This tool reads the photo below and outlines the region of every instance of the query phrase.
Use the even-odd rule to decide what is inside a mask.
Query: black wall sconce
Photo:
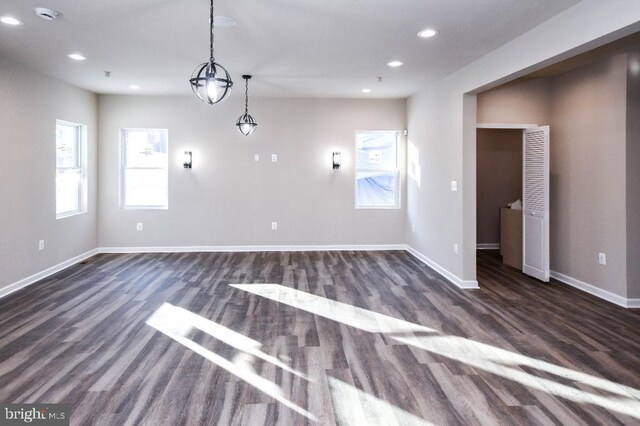
[[[333,152],[332,155],[333,170],[339,170],[341,166],[341,152]]]
[[[191,169],[192,167],[192,152],[190,151],[186,151],[184,152],[183,161],[183,165],[185,169]]]

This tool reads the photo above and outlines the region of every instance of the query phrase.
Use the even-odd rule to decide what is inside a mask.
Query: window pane
[[[376,170],[396,170],[396,152],[397,132],[358,132],[356,142],[356,169]]]
[[[164,207],[167,205],[167,173],[166,169],[151,169],[147,170],[133,169],[127,169],[124,173],[125,184],[124,193],[125,197],[124,202],[125,206],[141,206]]]
[[[357,172],[356,177],[356,203],[358,206],[385,207],[392,207],[396,205],[397,175],[395,171],[390,172]]]
[[[56,127],[56,167],[60,168],[79,167],[79,145],[78,141],[79,131],[78,126],[64,124],[58,123]]]
[[[80,170],[74,169],[76,170],[58,170],[56,180],[56,214],[60,214],[78,211],[80,210],[80,197],[79,197],[82,174]]]
[[[126,149],[125,153],[126,167],[132,167],[136,168],[143,167],[166,167],[168,158],[167,153],[167,130],[126,130]]]

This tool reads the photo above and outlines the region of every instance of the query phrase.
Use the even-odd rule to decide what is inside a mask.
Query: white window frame
[[[62,212],[58,212],[57,205],[57,195],[56,198],[56,219],[61,219],[78,215],[83,214],[87,212],[87,190],[88,186],[87,159],[87,126],[82,124],[56,119],[56,150],[57,148],[57,131],[58,125],[73,127],[76,129],[76,143],[77,167],[58,167],[57,160],[57,151],[56,154],[56,179],[59,171],[63,171],[67,172],[72,171],[79,173],[81,177],[79,183],[77,194],[78,200],[78,209]],[[56,195],[57,193],[57,181],[56,183]]]
[[[120,131],[120,208],[127,210],[167,210],[169,206],[169,184],[168,180],[169,168],[168,164],[169,146],[169,136],[168,129],[164,128],[122,128]],[[126,167],[126,152],[127,132],[129,131],[143,132],[156,131],[163,131],[167,133],[167,162],[164,167]],[[165,170],[165,183],[166,192],[165,194],[166,204],[162,205],[125,205],[126,195],[126,183],[125,174],[126,170]]]
[[[401,140],[401,130],[356,130],[354,138],[354,195],[355,209],[371,209],[394,210],[401,209],[401,200],[402,186],[399,163],[399,157],[401,152],[400,148]],[[358,169],[357,155],[358,145],[358,135],[362,133],[396,133],[396,143],[395,168],[388,168],[382,167],[378,169]],[[382,206],[360,205],[358,203],[358,172],[360,171],[394,172],[397,185],[396,187],[395,202],[393,206]]]

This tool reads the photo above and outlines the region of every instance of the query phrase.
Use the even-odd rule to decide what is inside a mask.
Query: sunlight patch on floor
[[[460,337],[452,336],[393,336],[392,339],[463,363],[513,381],[525,386],[552,394],[556,396],[580,403],[592,404],[613,411],[640,419],[640,402],[632,396],[638,394],[638,390],[608,381],[597,377],[582,373],[522,355]],[[519,368],[523,366],[534,368],[557,375],[576,383],[600,389],[614,395],[603,396],[532,374]]]
[[[392,426],[428,426],[432,425],[421,418],[399,408],[381,399],[375,397],[361,390],[350,384],[332,377],[328,377],[330,392],[337,425],[344,425]]]
[[[291,288],[276,284],[231,284],[229,286],[272,300],[289,305],[325,318],[333,320],[370,333],[388,333],[435,332],[436,330],[399,319],[360,308],[344,303],[335,301]]]
[[[292,402],[284,396],[281,388],[274,383],[256,374],[253,368],[253,357],[260,358],[301,377],[306,378],[306,376],[294,370],[274,357],[268,355],[260,350],[261,344],[256,341],[187,310],[165,303],[153,313],[145,323],[179,343],[273,398],[294,411],[312,420],[317,420],[313,414]],[[231,361],[200,345],[187,337],[194,329],[198,329],[241,351]]]
[[[446,335],[414,336],[413,332],[439,332],[436,330],[391,317],[277,284],[229,284],[232,287],[282,303],[346,325],[370,332],[388,334],[391,339],[471,366],[513,381],[522,385],[548,393],[575,402],[595,405],[616,412],[640,419],[640,391],[605,379],[564,367],[461,337]],[[524,371],[520,367],[527,367],[546,372],[572,382],[572,385],[564,384]],[[581,389],[577,386],[586,386],[604,391],[610,395],[601,395]]]

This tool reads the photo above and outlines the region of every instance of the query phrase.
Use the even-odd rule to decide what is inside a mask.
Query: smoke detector
[[[48,21],[52,21],[56,19],[59,13],[55,11],[50,9],[39,7],[35,9],[36,15],[43,19]]]

